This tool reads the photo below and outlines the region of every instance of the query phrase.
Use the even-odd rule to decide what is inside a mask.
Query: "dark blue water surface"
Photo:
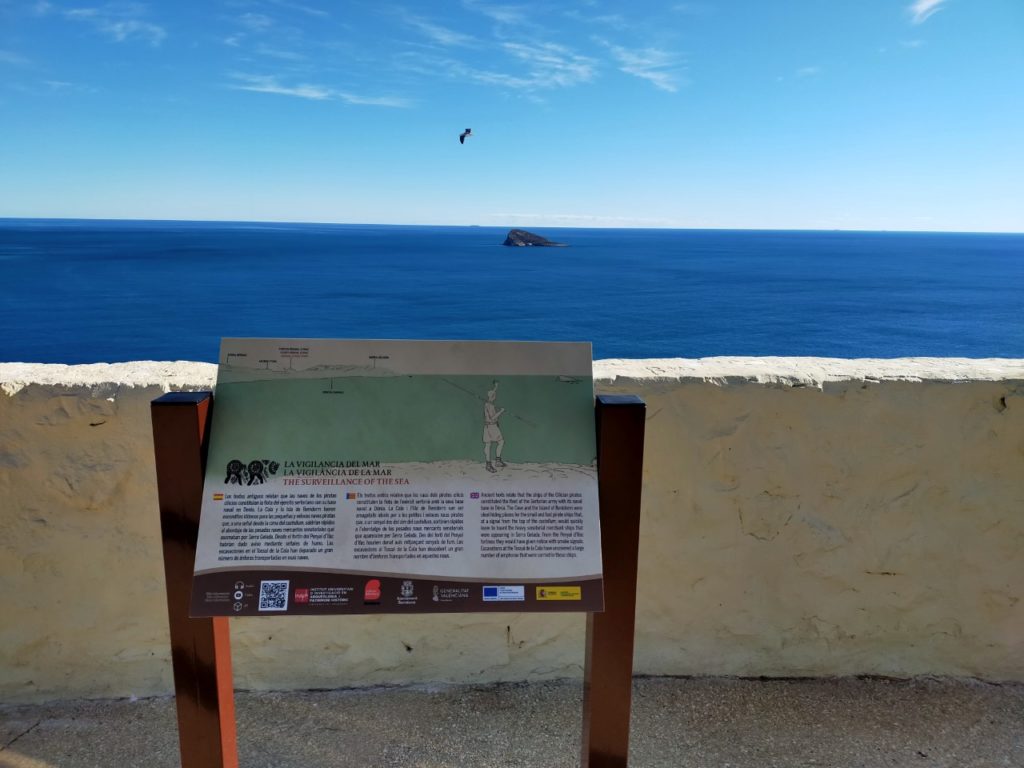
[[[74,363],[150,359],[215,361],[221,336],[592,340],[596,358],[743,355],[1024,357],[1024,235],[785,231],[546,229],[541,234],[571,244],[569,248],[503,248],[504,228],[169,222],[133,222],[0,219],[0,360]]]

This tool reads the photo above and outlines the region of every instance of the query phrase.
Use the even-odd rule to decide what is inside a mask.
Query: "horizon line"
[[[819,232],[917,234],[985,234],[1024,235],[1024,230],[887,229],[826,227],[821,228],[770,226],[736,227],[594,225],[596,226],[538,225],[456,224],[422,223],[417,222],[397,223],[326,221],[314,221],[287,219],[221,219],[217,218],[201,219],[109,217],[39,216],[0,216],[0,222],[19,221],[161,223],[244,224],[335,226],[410,227],[517,229],[528,226],[540,229],[581,230],[605,229],[612,230],[705,231],[738,232]]]

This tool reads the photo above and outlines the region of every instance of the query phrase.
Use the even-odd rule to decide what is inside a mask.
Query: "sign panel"
[[[191,616],[492,611],[596,611],[603,606],[590,344],[580,343],[224,339],[222,345],[198,539]]]

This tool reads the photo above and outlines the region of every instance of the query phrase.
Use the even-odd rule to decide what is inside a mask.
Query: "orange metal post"
[[[188,616],[196,548],[212,399],[211,392],[168,394],[152,402],[151,407],[175,689],[182,768],[238,768],[237,747],[228,618],[192,619]]]
[[[581,768],[622,768],[628,765],[639,530],[646,404],[636,396],[598,396],[596,410],[599,484],[605,612],[587,614]]]

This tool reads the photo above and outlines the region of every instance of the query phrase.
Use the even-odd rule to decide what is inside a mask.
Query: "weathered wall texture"
[[[971,676],[994,680],[1024,679],[1024,360],[860,360],[749,359],[606,361],[596,364],[599,391],[637,393],[649,403],[635,669],[646,674],[820,676],[854,674]],[[215,370],[208,364],[145,364],[118,366],[0,366],[0,702],[168,692],[171,683],[148,403],[168,388],[209,388]],[[582,660],[583,617],[473,616],[238,619],[232,622],[238,688],[338,687],[417,681],[484,681],[579,675]]]

